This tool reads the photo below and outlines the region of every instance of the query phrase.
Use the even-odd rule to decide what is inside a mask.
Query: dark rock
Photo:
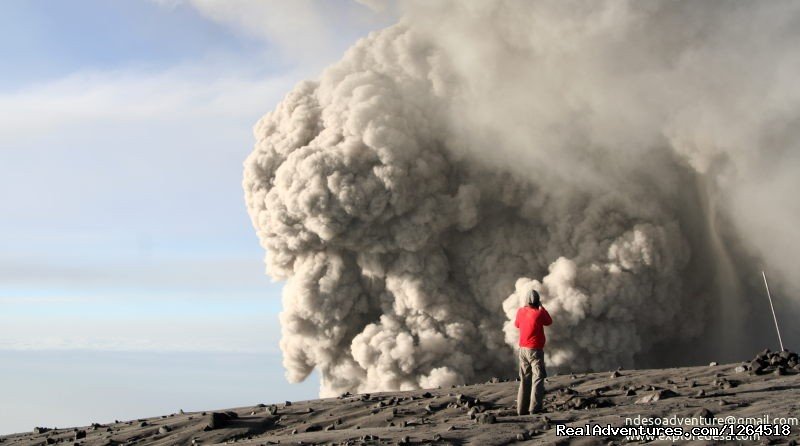
[[[313,413],[314,411],[313,407],[308,407],[306,411],[306,413]]]
[[[51,429],[44,427],[35,427],[32,432],[34,433],[32,434],[41,434],[49,431]]]
[[[442,436],[438,433],[433,436],[433,441],[438,442],[442,440]]]
[[[304,432],[315,432],[323,430],[321,429],[323,428],[319,425],[312,424],[305,427]]]
[[[400,439],[400,443],[403,444],[409,444],[410,442],[411,441],[409,436],[404,436]]]
[[[288,407],[292,406],[292,402],[290,401],[285,401],[284,406],[284,407]]]
[[[168,426],[164,425],[164,426],[159,427],[158,432],[160,434],[165,434],[170,432],[171,430],[172,429]]]
[[[445,430],[450,431],[451,431],[455,430],[455,426],[451,425]]]
[[[636,395],[636,391],[634,389],[630,388],[626,391],[625,395],[628,396],[632,396]]]
[[[786,375],[786,369],[782,366],[778,366],[773,373],[776,375]]]
[[[56,443],[56,439],[51,437],[47,437],[49,438],[46,438],[46,444],[54,444]]]
[[[139,427],[144,427],[148,426],[148,423],[145,421],[143,421],[139,423]]]
[[[695,395],[697,397],[701,397],[705,396],[705,391],[702,389],[701,389],[697,391]]]
[[[610,376],[611,379],[617,378],[621,376],[619,372],[617,371],[613,371]]]
[[[85,438],[87,434],[85,430],[78,430],[75,432],[74,439],[75,441]]]
[[[278,406],[274,404],[272,404],[266,407],[267,414],[268,413],[273,416],[278,414]]]
[[[525,433],[518,433],[516,436],[516,440],[519,441],[523,441],[527,440]]]
[[[476,422],[479,424],[494,424],[496,421],[495,415],[491,413],[481,413],[476,416]]]
[[[421,395],[422,398],[431,398],[432,396],[432,394],[430,392],[426,392]]]
[[[228,412],[223,413],[221,412],[213,412],[208,414],[206,418],[206,425],[209,430],[218,429],[226,426],[232,419]]]

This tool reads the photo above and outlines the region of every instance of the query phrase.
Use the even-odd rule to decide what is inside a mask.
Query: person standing
[[[546,377],[546,373],[543,349],[546,341],[544,327],[552,324],[552,319],[546,309],[541,305],[539,293],[535,290],[531,290],[526,297],[526,305],[518,309],[515,320],[515,325],[519,330],[519,373],[520,381],[517,399],[517,415],[526,415],[530,413],[538,413],[542,411],[544,395],[544,381]]]

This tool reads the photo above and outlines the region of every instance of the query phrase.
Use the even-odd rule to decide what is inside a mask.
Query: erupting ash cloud
[[[794,228],[800,219],[795,191],[800,190],[800,107],[800,5],[796,2],[636,2],[612,1],[476,2],[407,2],[401,23],[361,40],[317,80],[299,84],[255,126],[256,147],[245,163],[244,186],[248,210],[266,253],[268,274],[284,281],[281,346],[289,381],[303,381],[315,367],[322,373],[322,397],[348,391],[407,389],[469,382],[514,373],[515,332],[510,321],[526,290],[537,287],[555,322],[548,332],[548,364],[575,369],[629,367],[748,354],[769,336],[748,330],[761,316],[750,307],[762,264],[774,271],[784,291],[800,289],[787,261],[800,247]]]

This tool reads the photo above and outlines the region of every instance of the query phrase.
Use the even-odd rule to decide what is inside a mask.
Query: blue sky
[[[317,380],[295,386],[284,385],[278,346],[281,285],[264,276],[263,255],[242,202],[241,165],[253,144],[251,127],[299,80],[314,77],[358,38],[393,22],[390,12],[377,12],[353,1],[165,0],[78,1],[10,0],[0,3],[0,116],[0,351],[0,414],[0,434],[48,424],[62,425],[133,416],[159,415],[181,399],[134,398],[144,390],[120,385],[114,392],[129,405],[97,406],[108,386],[92,386],[108,375],[141,368],[143,375],[161,384],[210,363],[200,379],[175,379],[171,386],[178,396],[189,395],[183,409],[252,404],[254,388],[260,401],[286,399],[289,391],[304,399],[316,394]],[[60,403],[54,389],[84,389],[87,398]],[[206,379],[225,382],[234,375],[237,383],[209,390]],[[43,370],[72,370],[78,361],[80,373],[47,373]],[[223,356],[230,355],[231,368],[218,365]],[[237,371],[237,362],[250,365]]]

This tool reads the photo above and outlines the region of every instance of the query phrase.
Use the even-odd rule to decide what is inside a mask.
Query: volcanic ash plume
[[[284,281],[281,346],[289,381],[303,381],[315,367],[321,371],[323,397],[347,391],[400,390],[470,382],[514,373],[516,334],[512,320],[526,290],[537,288],[556,323],[548,330],[547,364],[579,369],[656,364],[672,346],[692,346],[694,352],[716,351],[714,333],[725,331],[731,346],[752,335],[739,330],[748,282],[737,278],[759,258],[780,273],[783,258],[800,247],[795,237],[784,237],[800,216],[800,208],[783,205],[797,187],[800,56],[797,3],[659,2],[441,2],[408,3],[401,23],[361,40],[315,82],[301,82],[255,126],[256,147],[245,163],[244,186],[249,213],[266,253],[268,274]],[[773,215],[768,223],[740,213],[744,209]],[[744,205],[768,187],[772,201]],[[770,171],[769,184],[754,179]]]

